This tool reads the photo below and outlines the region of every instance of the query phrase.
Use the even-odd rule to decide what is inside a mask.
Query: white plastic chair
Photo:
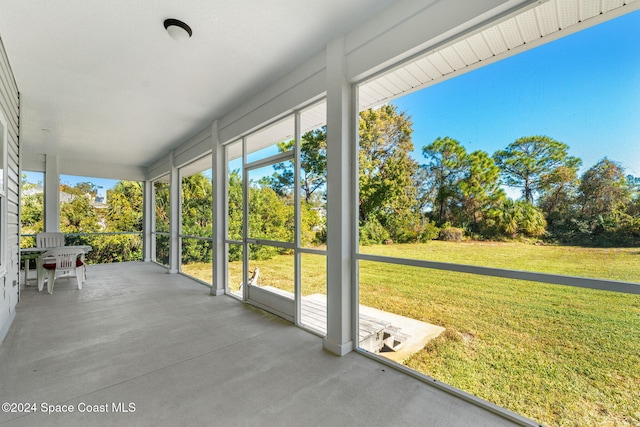
[[[36,234],[36,247],[41,248],[53,248],[65,246],[65,241],[64,234],[60,232],[44,232]]]
[[[45,252],[40,258],[41,268],[47,271],[47,289],[49,294],[52,294],[56,275],[64,274],[68,277],[75,277],[77,282],[78,289],[82,289],[83,282],[85,281],[85,275],[86,267],[84,261],[84,250],[80,248],[68,247],[63,247],[52,249]],[[41,291],[44,285],[44,273],[38,280],[38,290]]]
[[[60,232],[42,232],[36,234],[36,248],[54,248],[61,247],[65,246],[65,241],[64,234]],[[45,271],[42,267],[43,263],[42,261],[43,257],[41,255],[36,262],[37,275],[37,279],[39,290],[43,289],[42,288],[42,284],[44,280]]]
[[[256,267],[253,272],[251,277],[249,278],[248,283],[250,285],[258,286],[258,280],[260,273],[259,269],[260,268]],[[243,283],[241,281],[239,291],[242,291]]]

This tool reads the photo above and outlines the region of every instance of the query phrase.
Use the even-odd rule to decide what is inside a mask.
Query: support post
[[[220,144],[218,132],[218,122],[214,121],[212,125],[212,162],[213,170],[212,174],[213,202],[212,210],[213,214],[213,227],[212,231],[213,243],[212,286],[211,291],[211,295],[219,296],[225,293],[226,264],[225,225],[225,179],[226,172],[224,151],[224,147]]]
[[[179,172],[175,164],[175,156],[172,150],[171,155],[170,186],[170,236],[169,259],[169,274],[175,274],[179,272],[180,258],[181,250],[179,233],[180,235],[180,223],[181,201],[180,195],[181,191]]]
[[[341,356],[353,350],[353,312],[352,303],[354,288],[352,277],[353,239],[352,203],[354,198],[353,163],[352,117],[353,105],[350,86],[345,76],[344,36],[330,42],[327,47],[327,226],[327,335],[323,341],[324,349]]]
[[[60,228],[60,201],[59,178],[58,156],[54,155],[45,155],[45,178],[44,199],[45,213],[44,211],[45,222],[45,226],[44,230],[47,232],[59,232]]]
[[[153,197],[154,188],[152,182],[146,179],[143,183],[143,231],[143,262],[149,262],[154,259],[155,251],[155,240],[152,234],[153,226],[155,219],[155,213]]]

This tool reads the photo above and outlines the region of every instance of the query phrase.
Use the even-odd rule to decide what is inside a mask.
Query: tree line
[[[380,108],[361,111],[359,119],[359,171],[358,216],[360,228],[360,240],[362,244],[422,242],[434,239],[458,240],[464,237],[481,240],[532,239],[569,244],[603,246],[634,246],[640,244],[640,179],[626,174],[622,164],[604,157],[579,176],[582,160],[569,154],[569,146],[548,136],[534,135],[520,138],[492,154],[482,150],[468,152],[460,142],[448,136],[438,138],[422,148],[422,163],[413,158],[412,123],[408,115],[390,104]],[[315,192],[326,186],[326,129],[322,128],[303,135],[301,143],[301,180],[299,188],[305,196],[305,201],[317,207],[323,203],[323,197],[314,197]],[[293,169],[277,166],[271,179],[271,189],[284,196],[293,192]],[[504,186],[520,189],[521,197],[514,200],[505,193]],[[281,143],[281,150],[290,149],[292,142]]]
[[[376,109],[363,110],[359,116],[358,181],[358,214],[361,244],[424,242],[435,239],[458,240],[465,238],[481,240],[529,239],[577,245],[608,246],[635,246],[640,244],[640,178],[627,175],[621,163],[604,158],[579,175],[582,160],[569,154],[569,145],[546,136],[535,135],[520,138],[492,154],[482,150],[469,151],[457,140],[449,136],[439,137],[421,149],[422,161],[413,159],[412,123],[409,115],[391,104]],[[301,196],[301,239],[304,246],[326,244],[326,131],[324,127],[303,134],[301,141],[300,182],[295,183],[293,162],[289,161],[274,166],[273,174],[250,183],[248,191],[249,203],[248,234],[251,238],[293,242],[294,218],[293,193],[297,190]],[[107,195],[107,207],[97,210],[89,203],[98,191],[92,183],[82,182],[73,187],[63,184],[60,189],[74,197],[60,206],[60,228],[64,233],[119,232],[142,232],[142,183],[121,181]],[[200,173],[182,179],[182,235],[210,237],[213,217],[211,179]],[[88,244],[95,247],[89,258],[96,262],[110,262],[141,259],[142,244],[138,236],[114,235],[69,236],[67,244]],[[230,171],[228,178],[228,239],[242,240],[243,197],[241,171]],[[23,234],[42,232],[43,193],[22,196],[22,216]],[[183,262],[210,261],[213,249],[207,240],[183,239]],[[166,185],[156,190],[156,231],[169,231],[169,189]],[[250,259],[264,259],[287,250],[261,245],[250,245]],[[241,245],[230,245],[230,260],[241,260]],[[505,193],[504,186],[520,189],[521,197],[514,200]],[[278,144],[280,151],[292,151],[294,141],[283,141]],[[168,255],[168,242],[159,239],[158,253]],[[23,180],[23,192],[33,185]]]
[[[60,202],[60,231],[66,234],[65,245],[92,245],[92,251],[87,254],[87,261],[94,263],[122,262],[142,259],[142,240],[140,235],[97,234],[75,235],[77,233],[124,232],[140,233],[142,229],[142,205],[143,201],[142,190],[142,182],[118,181],[112,190],[108,190],[106,207],[96,208],[91,202],[96,199],[98,189],[92,182],[80,182],[73,186],[60,184],[60,190],[69,200]],[[23,176],[22,183],[21,212],[21,234],[34,235],[44,230],[44,192],[28,192],[37,185],[26,182],[26,176]],[[21,247],[35,247],[35,237],[21,236]]]

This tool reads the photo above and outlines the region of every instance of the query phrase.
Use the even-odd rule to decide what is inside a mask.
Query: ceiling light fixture
[[[164,22],[164,27],[167,31],[170,36],[175,40],[179,41],[186,40],[192,36],[192,31],[190,27],[185,23],[179,20],[175,19],[166,19]]]

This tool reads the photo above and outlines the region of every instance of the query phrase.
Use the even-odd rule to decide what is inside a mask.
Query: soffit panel
[[[535,10],[530,10],[516,17],[515,18],[520,32],[524,39],[524,43],[529,43],[540,38],[541,34],[538,24],[538,22]]]
[[[493,55],[482,33],[471,35],[466,41],[469,45],[477,58],[477,62],[491,58]]]
[[[551,1],[543,4],[535,8],[537,14],[541,36],[545,36],[555,32],[560,29],[556,9],[556,0]]]
[[[475,63],[479,61],[479,57],[475,53],[468,40],[463,40],[453,45],[453,47],[461,58],[464,61],[465,65],[470,65]]]
[[[601,0],[581,0],[580,4],[579,13],[579,17],[580,21],[592,18],[600,13],[600,8]]]
[[[504,19],[452,43],[444,46],[382,75],[365,82],[359,86],[359,108],[364,109],[380,105],[404,94],[435,83],[449,77],[454,74],[479,67],[484,62],[488,63],[511,55],[514,50],[526,49],[527,43],[536,46],[548,39],[552,40],[561,35],[561,31],[566,30],[567,33],[590,26],[588,19],[599,17],[595,24],[609,17],[615,17],[624,12],[623,7],[630,12],[637,9],[640,4],[638,0],[551,0]],[[409,83],[401,86],[400,81],[409,81],[398,77],[408,74],[416,78]]]

